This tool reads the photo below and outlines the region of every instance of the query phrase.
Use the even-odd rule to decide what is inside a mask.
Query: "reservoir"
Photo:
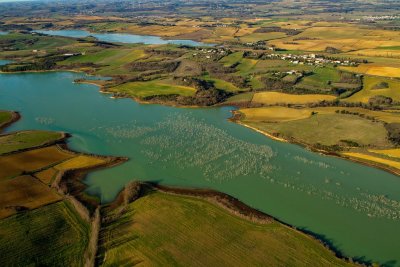
[[[163,39],[159,36],[143,35],[128,34],[120,33],[92,33],[87,31],[81,30],[38,30],[34,32],[50,35],[70,37],[77,38],[82,38],[90,36],[94,37],[100,41],[110,42],[131,43],[156,44],[174,44],[178,45],[201,46],[213,46],[212,44],[208,44],[191,40],[183,40]]]
[[[296,145],[274,141],[254,131],[228,121],[233,107],[205,108],[179,108],[148,104],[140,104],[130,99],[111,99],[109,95],[99,93],[97,86],[73,83],[74,79],[86,77],[84,74],[65,72],[44,73],[0,74],[0,109],[20,111],[22,116],[21,120],[9,127],[7,132],[32,129],[63,131],[72,134],[69,143],[70,149],[97,154],[130,157],[129,161],[119,166],[91,173],[85,180],[88,192],[100,197],[103,203],[111,202],[126,183],[133,180],[152,181],[174,186],[210,188],[232,195],[247,204],[290,224],[318,235],[345,255],[381,263],[394,262],[393,266],[400,266],[400,249],[398,244],[400,235],[400,178],[387,172],[340,159],[310,152]]]

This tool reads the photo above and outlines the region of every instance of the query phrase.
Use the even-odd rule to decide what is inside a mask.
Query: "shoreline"
[[[275,141],[292,144],[300,146],[305,149],[311,151],[311,152],[320,154],[325,156],[329,156],[353,162],[354,163],[361,164],[365,166],[377,169],[388,172],[396,176],[400,176],[400,170],[374,161],[369,161],[358,158],[347,156],[343,154],[339,153],[331,152],[315,148],[312,145],[297,141],[274,136],[274,135],[249,125],[239,120],[231,119],[231,121],[239,125],[243,126],[259,133]]]
[[[10,126],[14,123],[18,121],[21,117],[21,114],[17,111],[7,111],[3,110],[6,112],[10,112],[11,114],[12,115],[10,120],[0,125],[0,135],[2,135],[1,132],[3,132],[6,128]]]

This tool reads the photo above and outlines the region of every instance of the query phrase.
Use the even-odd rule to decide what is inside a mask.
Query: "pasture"
[[[137,97],[142,98],[151,96],[166,95],[177,94],[175,95],[190,96],[195,94],[195,88],[170,84],[169,81],[157,80],[152,81],[144,82],[130,82],[107,89],[111,92],[120,93],[132,97]]]
[[[125,211],[119,219],[117,212],[110,212],[105,216],[115,216],[116,220],[111,222],[104,227],[100,235],[102,256],[105,261],[102,266],[131,265],[137,264],[166,266],[171,265],[209,266],[217,263],[222,266],[243,265],[262,265],[267,262],[273,266],[321,266],[326,265],[345,266],[350,265],[338,259],[329,251],[318,242],[310,237],[277,222],[272,221],[261,224],[251,222],[232,214],[228,211],[205,200],[191,197],[174,195],[158,192],[153,192],[129,204]],[[252,257],[247,257],[251,253]]]
[[[371,145],[377,147],[390,147],[392,146],[387,139],[387,133],[383,123],[378,122],[374,122],[356,115],[342,114],[330,113],[332,114],[316,114],[305,119],[286,121],[275,123],[263,122],[263,118],[259,116],[256,121],[243,119],[245,123],[251,126],[268,133],[277,134],[281,137],[292,139],[308,144],[314,145],[319,144],[327,146],[340,145],[346,146],[347,141],[354,142],[361,146]],[[272,120],[267,115],[267,119]]]

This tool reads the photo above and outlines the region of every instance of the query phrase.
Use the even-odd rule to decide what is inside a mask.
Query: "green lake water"
[[[128,99],[112,99],[107,95],[99,93],[96,85],[76,84],[72,81],[85,75],[65,72],[49,73],[0,74],[0,109],[21,111],[22,119],[9,128],[8,132],[29,129],[44,129],[71,133],[73,137],[69,139],[69,146],[74,150],[104,155],[127,156],[131,160],[119,166],[91,173],[85,180],[87,191],[100,197],[103,203],[111,201],[127,182],[133,180],[156,181],[165,185],[210,188],[232,195],[249,205],[288,223],[322,236],[345,255],[400,266],[400,178],[383,171],[335,158],[312,153],[298,146],[274,141],[254,131],[228,121],[232,108],[177,108],[158,105],[143,105]]]
[[[93,33],[83,30],[39,30],[34,32],[50,35],[61,36],[77,38],[82,38],[92,36],[101,41],[111,42],[132,43],[155,44],[174,44],[178,45],[201,46],[212,46],[212,44],[208,44],[191,40],[164,39],[158,36],[145,35],[141,35],[122,33]]]

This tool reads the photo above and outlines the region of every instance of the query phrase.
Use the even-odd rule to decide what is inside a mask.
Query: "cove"
[[[129,43],[157,44],[174,44],[178,45],[201,46],[213,46],[212,44],[208,44],[191,40],[172,40],[163,39],[159,36],[143,35],[128,34],[118,33],[92,33],[87,31],[81,30],[38,30],[33,32],[35,32],[49,35],[69,37],[78,38],[82,38],[92,36],[96,38],[100,41],[112,42]]]
[[[210,188],[232,195],[245,203],[287,223],[319,235],[329,242],[346,256],[400,266],[400,250],[398,245],[400,234],[400,178],[384,171],[336,158],[319,155],[292,144],[277,142],[249,129],[228,121],[232,108],[177,108],[158,105],[140,104],[129,99],[112,99],[107,95],[99,93],[97,87],[89,84],[75,84],[73,79],[82,78],[84,74],[65,72],[0,74],[0,109],[21,111],[22,119],[6,130],[8,132],[31,129],[63,131],[73,134],[68,145],[75,150],[105,155],[126,156],[131,160],[119,166],[91,173],[85,181],[89,193],[99,196],[103,203],[110,202],[129,180],[156,181],[163,185]]]

